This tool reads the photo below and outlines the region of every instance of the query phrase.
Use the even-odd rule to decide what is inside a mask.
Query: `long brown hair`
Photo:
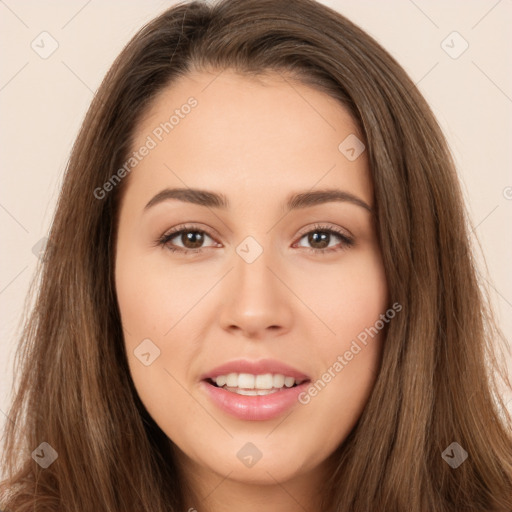
[[[470,242],[470,226],[453,162],[443,135],[426,102],[399,64],[373,39],[340,14],[312,0],[224,0],[212,6],[202,2],[182,3],[169,9],[141,29],[119,55],[96,94],[72,150],[37,284],[37,299],[24,326],[16,359],[17,388],[5,429],[3,507],[13,511],[145,511],[158,512],[184,510],[182,482],[172,456],[171,444],[143,407],[130,378],[113,277],[118,207],[126,179],[98,200],[94,191],[109,181],[129,156],[135,128],[156,94],[192,69],[232,69],[255,76],[270,70],[299,80],[335,97],[352,114],[364,135],[374,187],[377,226],[391,302],[403,304],[403,310],[389,326],[377,381],[358,423],[337,451],[324,511],[512,511],[512,452],[511,421],[496,386],[496,371],[503,371],[495,355],[496,342],[502,339],[479,281]],[[30,455],[44,441],[58,453],[58,459],[44,470]],[[455,469],[441,455],[455,441],[468,453],[468,458]]]

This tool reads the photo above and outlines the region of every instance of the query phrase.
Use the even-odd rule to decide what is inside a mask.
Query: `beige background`
[[[0,145],[2,164],[0,199],[0,234],[2,241],[0,280],[0,305],[2,313],[0,328],[0,428],[6,420],[12,381],[12,364],[23,303],[37,260],[32,248],[47,234],[71,146],[94,93],[114,59],[132,35],[144,24],[175,2],[139,0],[123,1],[76,0],[70,1],[0,0],[1,71],[0,80]],[[501,327],[508,340],[512,339],[512,230],[512,151],[512,78],[510,57],[512,16],[512,0],[421,1],[401,0],[386,1],[324,0],[325,4],[338,10],[371,34],[402,64],[430,103],[448,139],[457,163],[465,194],[488,267],[483,273],[491,283],[491,290]],[[49,56],[43,59],[31,46],[41,52],[51,50],[51,43],[59,47]],[[512,411],[512,395],[506,393],[506,399]],[[512,369],[510,351],[504,355]],[[458,55],[468,43],[467,50]]]

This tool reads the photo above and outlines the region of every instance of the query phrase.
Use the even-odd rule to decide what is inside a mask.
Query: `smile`
[[[223,389],[227,391],[247,396],[263,396],[281,391],[284,388],[291,388],[302,383],[305,379],[297,379],[293,377],[278,373],[274,374],[270,373],[256,375],[248,373],[228,373],[230,374],[220,375],[213,379],[209,379],[209,382],[215,386]]]
[[[303,392],[311,381],[307,375],[292,367],[278,360],[265,359],[257,361],[239,360],[228,362],[202,375],[200,384],[203,391],[214,406],[222,412],[242,420],[255,421],[269,420],[278,417],[298,403],[298,395]]]

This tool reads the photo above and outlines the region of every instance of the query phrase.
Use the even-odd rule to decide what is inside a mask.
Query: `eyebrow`
[[[145,211],[158,204],[170,200],[177,200],[211,208],[221,209],[225,210],[230,208],[230,202],[224,194],[199,189],[185,188],[166,188],[155,195],[145,206],[144,211]],[[337,189],[324,189],[313,191],[307,191],[293,194],[286,199],[286,206],[288,210],[300,209],[314,206],[330,202],[347,202],[361,207],[371,213],[373,212],[372,208],[364,201],[351,193]]]

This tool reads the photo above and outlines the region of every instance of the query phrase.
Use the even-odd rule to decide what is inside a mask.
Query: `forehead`
[[[173,185],[223,189],[239,194],[245,191],[260,194],[274,194],[282,188],[310,188],[319,185],[348,185],[353,191],[371,200],[371,185],[365,152],[352,161],[343,151],[347,145],[344,141],[361,141],[363,137],[348,111],[334,98],[285,75],[270,73],[257,78],[237,73],[231,70],[219,72],[194,72],[182,77],[157,95],[136,128],[132,150],[136,151],[151,140],[152,148],[131,173],[130,180],[137,188],[146,190],[147,195],[157,187]]]

